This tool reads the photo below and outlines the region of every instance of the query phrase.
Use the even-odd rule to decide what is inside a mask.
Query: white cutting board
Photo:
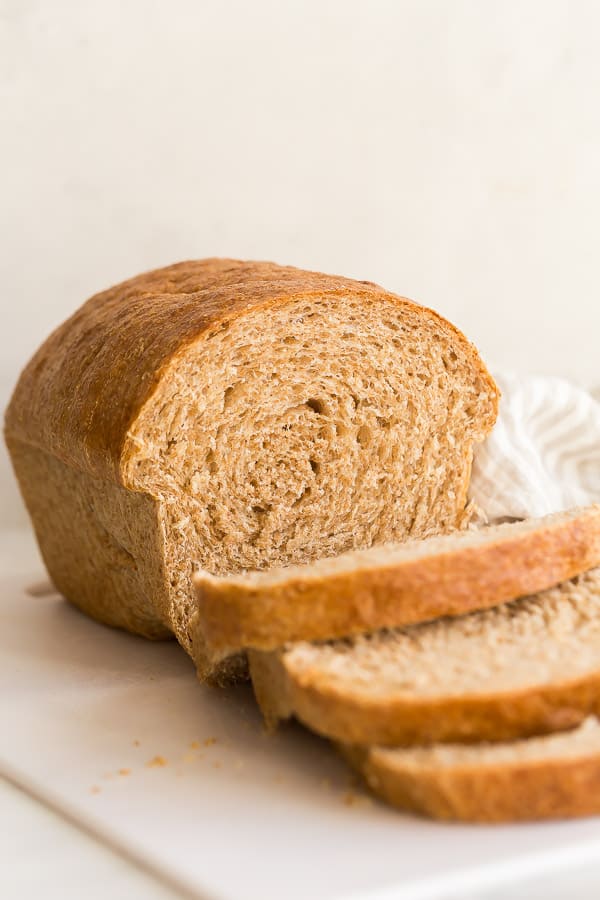
[[[351,784],[346,767],[326,743],[293,726],[270,738],[264,734],[249,688],[221,691],[200,686],[188,659],[175,643],[155,644],[94,624],[51,592],[30,591],[45,577],[29,534],[0,534],[0,771],[194,896],[245,900],[343,898],[437,898],[526,872],[598,857],[600,850],[600,820],[507,827],[439,826],[391,811]]]

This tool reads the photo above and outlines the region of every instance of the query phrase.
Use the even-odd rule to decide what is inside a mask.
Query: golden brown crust
[[[301,574],[265,587],[218,579],[198,578],[197,583],[199,619],[206,642],[218,653],[225,655],[232,648],[273,649],[298,640],[324,640],[355,635],[388,627],[398,627],[490,607],[546,589],[600,564],[600,507],[589,507],[578,518],[565,521],[541,523],[539,529],[487,544],[460,547],[451,552],[405,561],[395,566],[338,571],[322,579],[304,579]]]
[[[509,740],[569,729],[581,723],[589,714],[600,714],[600,671],[575,679],[566,679],[559,683],[495,693],[430,698],[424,695],[366,699],[337,691],[313,678],[291,677],[279,655],[253,652],[249,654],[251,674],[257,699],[267,722],[272,726],[278,720],[294,716],[318,734],[345,743],[390,746]]]
[[[114,483],[93,478],[88,474],[63,463],[56,457],[30,445],[8,439],[16,473],[35,529],[43,559],[56,587],[64,597],[96,620],[156,639],[173,636],[151,599],[159,594],[165,576],[162,568],[157,504],[146,495],[129,491]]]
[[[341,292],[363,297],[365,302],[393,296],[399,304],[417,305],[372,284],[265,263],[218,259],[210,259],[182,263],[141,275],[94,296],[48,338],[23,371],[6,414],[6,433],[53,454],[66,463],[98,476],[123,481],[121,458],[127,432],[150,397],[168,363],[191,342],[252,309],[269,306],[294,297]],[[491,397],[497,397],[497,389],[471,345],[457,329],[446,323],[476,360]],[[446,322],[434,312],[422,307],[423,315]]]
[[[396,765],[376,748],[367,749],[339,748],[351,764],[362,773],[374,793],[395,807],[439,820],[490,823],[581,817],[600,813],[600,754],[584,754],[579,758],[552,758],[514,761],[483,765],[474,764],[454,767],[417,770]]]

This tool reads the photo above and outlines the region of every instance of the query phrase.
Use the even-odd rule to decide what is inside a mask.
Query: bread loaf
[[[322,644],[297,643],[277,653],[250,653],[251,669],[256,695],[268,722],[294,716],[319,734],[350,744],[406,745],[448,742],[502,741],[575,727],[590,713],[600,714],[600,572],[598,568],[540,594],[492,609],[459,617]]]
[[[497,414],[497,390],[473,346],[441,316],[372,284],[262,263],[214,259],[180,264],[145,274],[93,297],[47,339],[21,375],[6,415],[6,440],[48,571],[59,590],[73,603],[100,621],[158,639],[173,633],[194,659],[202,678],[225,681],[244,673],[243,656],[215,659],[205,645],[191,581],[194,566],[216,575],[305,562],[377,543],[453,530],[463,519],[474,443],[489,433]]]
[[[591,717],[577,729],[564,733],[501,744],[455,745],[435,745],[430,747],[405,749],[345,747],[341,750],[351,764],[364,775],[368,784],[377,795],[397,808],[442,820],[489,823],[578,817],[600,814],[600,722]]]
[[[230,653],[237,648],[275,649],[298,639],[315,640],[349,636],[386,627],[399,626],[488,607],[548,588],[600,563],[600,506],[592,506],[530,520],[424,539],[351,551],[334,558],[317,560],[313,563],[225,577],[199,572],[195,579],[200,625],[206,642],[215,655]]]

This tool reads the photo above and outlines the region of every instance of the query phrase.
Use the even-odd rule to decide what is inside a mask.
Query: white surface
[[[89,836],[60,819],[58,815],[10,784],[0,780],[0,895],[6,900],[27,900],[33,898],[56,900],[111,900],[176,900],[178,895]]]
[[[492,432],[484,443],[475,447],[469,496],[483,512],[490,523],[507,517],[520,518],[537,517],[571,508],[600,502],[600,402],[588,392],[564,379],[548,376],[519,375],[505,372],[493,374],[501,391],[498,419]]]
[[[402,889],[403,900],[479,890],[487,883],[599,856],[600,826],[598,820],[530,826],[485,828],[441,826],[400,815],[372,801],[349,783],[346,769],[325,743],[295,728],[270,738],[264,735],[248,690],[220,692],[200,687],[187,659],[175,644],[153,644],[97,626],[52,594],[32,597],[23,586],[39,583],[41,572],[28,536],[4,534],[2,541],[2,628],[0,632],[0,670],[3,734],[0,750],[0,772],[5,772],[138,860],[201,896],[228,898],[392,898]],[[168,760],[165,766],[147,767],[146,763],[158,754]]]
[[[184,258],[215,254],[265,258],[374,280],[436,308],[462,326],[492,365],[564,375],[588,384],[597,379],[597,337],[600,321],[597,236],[600,231],[600,106],[598,102],[600,6],[595,0],[372,0],[215,0],[150,3],[145,0],[0,0],[0,90],[2,113],[0,152],[0,284],[4,341],[0,364],[0,407],[4,406],[19,369],[48,332],[89,295],[139,271]],[[0,492],[4,522],[26,521],[1,449]]]
[[[600,863],[587,861],[561,872],[552,868],[536,875],[490,889],[461,892],[459,900],[566,900],[571,897],[575,900],[597,900],[600,895]]]

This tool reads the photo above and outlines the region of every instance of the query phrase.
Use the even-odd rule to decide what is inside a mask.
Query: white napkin
[[[489,438],[475,450],[470,496],[490,523],[502,519],[538,516],[600,501],[600,403],[591,394],[561,378],[531,375],[523,376],[501,372],[494,375],[502,393],[498,420]]]

